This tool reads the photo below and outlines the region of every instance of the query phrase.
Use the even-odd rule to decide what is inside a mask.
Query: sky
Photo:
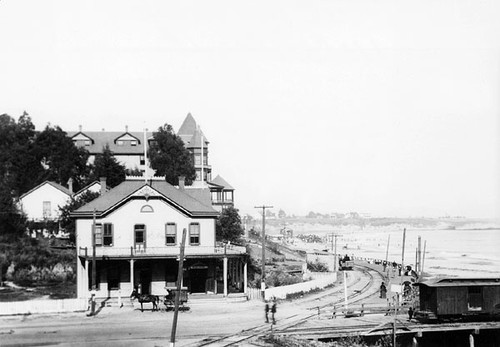
[[[168,122],[177,130],[190,111],[209,140],[209,160],[214,175],[220,175],[235,188],[236,207],[243,213],[256,214],[255,206],[269,205],[288,214],[304,215],[311,211],[322,213],[357,211],[375,216],[455,216],[500,218],[500,1],[463,0],[433,1],[369,0],[143,1],[1,0],[0,5],[0,111],[17,119],[26,109],[39,131],[49,123],[68,131],[105,129],[109,131],[155,129]]]

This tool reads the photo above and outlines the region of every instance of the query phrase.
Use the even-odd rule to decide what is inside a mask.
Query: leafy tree
[[[285,219],[287,215],[286,214],[284,210],[280,209],[278,213],[278,218],[283,219],[284,217]]]
[[[0,183],[10,188],[10,192],[16,195],[20,195],[30,189],[35,185],[41,182],[41,178],[44,170],[34,153],[34,143],[36,135],[35,128],[26,111],[17,122],[7,114],[0,115]]]
[[[171,125],[165,124],[154,133],[154,140],[149,148],[148,153],[152,167],[157,175],[165,176],[167,182],[173,185],[177,185],[179,176],[184,176],[187,185],[191,185],[196,178],[196,173],[191,154],[184,146],[182,139],[175,134]]]
[[[91,169],[91,173],[89,179],[89,183],[93,181],[98,180],[102,177],[106,177],[106,184],[113,188],[125,180],[126,176],[126,170],[125,166],[119,163],[114,156],[108,145],[106,145],[103,149],[102,153],[96,155],[93,165]]]
[[[75,231],[76,229],[75,224],[75,220],[70,217],[70,213],[93,200],[100,195],[98,192],[87,191],[76,199],[72,199],[64,206],[59,208],[61,212],[59,220],[61,228],[62,228],[69,234],[69,238],[71,242],[76,242],[76,235]]]
[[[88,153],[84,148],[78,148],[62,129],[58,126],[52,127],[48,124],[45,129],[37,135],[34,145],[37,158],[42,164],[45,169],[43,180],[50,180],[65,185],[70,178],[73,178],[76,190],[82,188],[86,177],[88,173],[87,163]]]
[[[216,237],[217,241],[221,241],[225,242],[228,241],[232,242],[236,242],[240,241],[244,231],[241,225],[241,219],[239,215],[239,210],[233,207],[228,207],[223,210],[218,219],[216,223]]]
[[[4,184],[0,184],[0,241],[10,242],[19,239],[23,237],[25,231],[26,219],[24,215],[19,211],[14,202],[10,188]]]

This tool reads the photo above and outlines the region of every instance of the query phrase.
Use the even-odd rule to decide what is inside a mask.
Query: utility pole
[[[273,206],[269,206],[263,205],[261,206],[255,206],[255,208],[262,209],[262,265],[261,284],[261,288],[263,295],[264,299],[265,297],[265,246],[266,241],[265,234],[265,215],[266,209],[271,208],[273,208]]]
[[[91,303],[91,315],[93,316],[95,313],[95,306],[96,284],[96,238],[95,240],[96,234],[96,210],[94,207],[93,214],[92,235],[92,270]]]
[[[180,247],[180,252],[179,263],[177,283],[176,288],[174,308],[174,314],[172,326],[170,343],[170,347],[175,347],[176,330],[177,326],[178,315],[179,303],[181,292],[181,287],[183,276],[183,265],[185,245],[186,237],[187,232],[185,227],[183,230],[181,246]]]
[[[330,234],[332,237],[331,243],[332,241],[332,251],[334,254],[334,271],[337,272],[338,270],[338,264],[337,245],[337,237],[342,236],[344,236],[343,235],[332,233],[331,234]]]

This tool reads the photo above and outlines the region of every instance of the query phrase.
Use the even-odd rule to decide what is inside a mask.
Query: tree
[[[187,185],[191,185],[196,178],[196,173],[191,154],[184,146],[182,139],[175,134],[171,125],[166,124],[153,134],[154,140],[149,148],[148,153],[152,167],[155,171],[156,175],[165,176],[167,182],[173,185],[177,185],[179,176],[184,176]]]
[[[18,196],[27,191],[40,182],[43,175],[44,170],[34,152],[34,143],[36,135],[35,128],[26,111],[17,122],[7,114],[0,115],[0,183],[8,187],[10,191],[9,196],[13,195]]]
[[[24,215],[19,211],[14,202],[10,187],[0,183],[0,241],[9,242],[22,238],[25,233],[26,219]]]
[[[216,223],[216,237],[217,241],[229,242],[236,242],[240,241],[244,231],[241,225],[241,219],[239,215],[239,210],[233,207],[228,207],[223,210],[218,219]]]
[[[36,156],[45,169],[43,176],[43,180],[50,180],[66,186],[69,178],[73,178],[76,191],[83,187],[88,171],[87,162],[89,154],[84,148],[78,148],[62,129],[58,126],[53,127],[48,124],[45,129],[37,136],[34,144]]]
[[[69,238],[71,242],[75,242],[76,238],[76,233],[75,220],[69,216],[72,212],[84,205],[88,203],[96,198],[100,195],[98,192],[87,191],[76,199],[71,198],[71,200],[64,206],[60,208],[61,213],[59,219],[61,228],[69,234]]]
[[[93,181],[98,180],[102,177],[106,177],[106,184],[112,188],[116,186],[125,180],[126,176],[126,170],[125,166],[119,163],[114,156],[108,145],[106,145],[103,149],[102,153],[97,154],[91,169],[91,173],[89,179],[89,183]]]

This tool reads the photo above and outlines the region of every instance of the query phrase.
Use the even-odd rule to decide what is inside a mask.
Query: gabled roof
[[[178,189],[164,181],[151,181],[147,183],[143,181],[134,180],[124,181],[124,182],[92,201],[73,212],[71,216],[75,217],[92,215],[94,208],[97,215],[107,214],[128,201],[133,198],[135,193],[147,186],[147,189],[151,189],[160,196],[159,197],[175,207],[184,213],[191,216],[201,216],[216,217],[219,213],[213,209],[211,205],[207,205],[203,202],[196,199],[182,190]]]
[[[144,136],[144,132],[135,132],[103,131],[87,131],[85,132],[67,132],[67,135],[71,138],[81,135],[88,137],[89,139],[93,141],[91,145],[84,147],[92,154],[97,154],[102,153],[103,148],[108,144],[111,151],[115,154],[140,154],[144,153],[144,145],[143,140]],[[138,140],[137,146],[124,145],[120,147],[117,143],[117,139],[127,135],[128,135]],[[147,132],[146,136],[148,140],[152,139],[152,132]]]
[[[50,181],[46,180],[30,190],[20,196],[20,199],[22,199],[26,196],[37,190],[44,185],[48,184],[66,194],[69,196],[71,195],[70,190],[67,188],[55,182]]]
[[[225,190],[234,190],[234,188],[226,181],[219,175],[217,175],[215,179],[214,179],[209,183],[215,184],[219,186],[223,186]]]
[[[413,285],[419,286],[436,287],[450,287],[473,286],[500,286],[500,278],[466,278],[453,277],[449,278],[433,278],[418,282]]]

